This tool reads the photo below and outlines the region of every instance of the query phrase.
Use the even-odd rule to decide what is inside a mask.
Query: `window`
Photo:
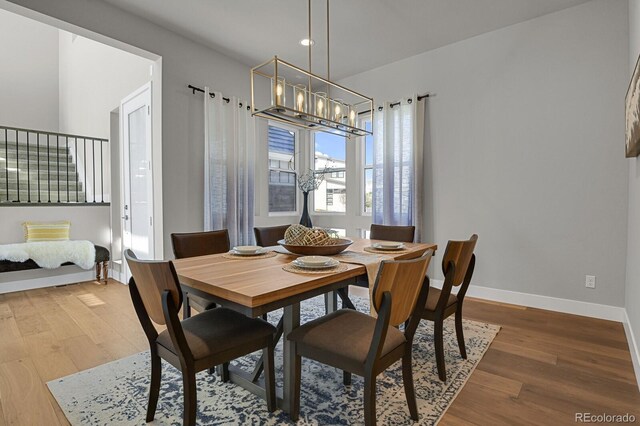
[[[373,135],[366,135],[364,139],[364,156],[363,169],[364,173],[363,190],[363,213],[368,214],[372,213],[373,176]],[[364,121],[366,131],[371,131],[372,127],[372,123],[370,117]]]
[[[314,210],[317,212],[332,213],[346,213],[346,137],[328,133],[314,132],[314,171],[320,174],[324,174],[324,179],[321,185],[314,193]]]
[[[296,133],[286,129],[270,125],[268,128],[268,150],[269,180],[268,184],[269,192],[269,213],[290,212],[296,212],[297,208],[296,197],[297,192],[295,155],[296,143]]]

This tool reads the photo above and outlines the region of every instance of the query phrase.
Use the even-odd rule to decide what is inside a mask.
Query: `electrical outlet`
[[[586,275],[585,281],[585,285],[586,287],[591,289],[595,289],[596,285],[596,277],[591,275]]]

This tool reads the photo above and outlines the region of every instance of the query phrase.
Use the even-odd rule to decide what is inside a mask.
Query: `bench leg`
[[[101,279],[101,267],[100,263],[96,263],[95,268],[96,266],[96,281],[99,283]]]
[[[108,270],[108,261],[103,261],[102,264],[102,273],[104,280],[104,281],[105,286],[108,282],[109,271]]]

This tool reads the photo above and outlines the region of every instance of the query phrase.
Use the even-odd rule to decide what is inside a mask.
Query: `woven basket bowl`
[[[336,239],[335,244],[329,245],[316,246],[312,245],[291,245],[286,243],[284,239],[278,241],[278,244],[282,246],[292,253],[303,255],[333,255],[338,254],[348,248],[354,241],[347,239]]]

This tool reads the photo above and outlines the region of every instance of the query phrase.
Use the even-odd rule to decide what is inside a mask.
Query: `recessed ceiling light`
[[[299,43],[301,45],[307,47],[314,44],[315,43],[313,39],[303,38],[305,39],[301,39]]]

